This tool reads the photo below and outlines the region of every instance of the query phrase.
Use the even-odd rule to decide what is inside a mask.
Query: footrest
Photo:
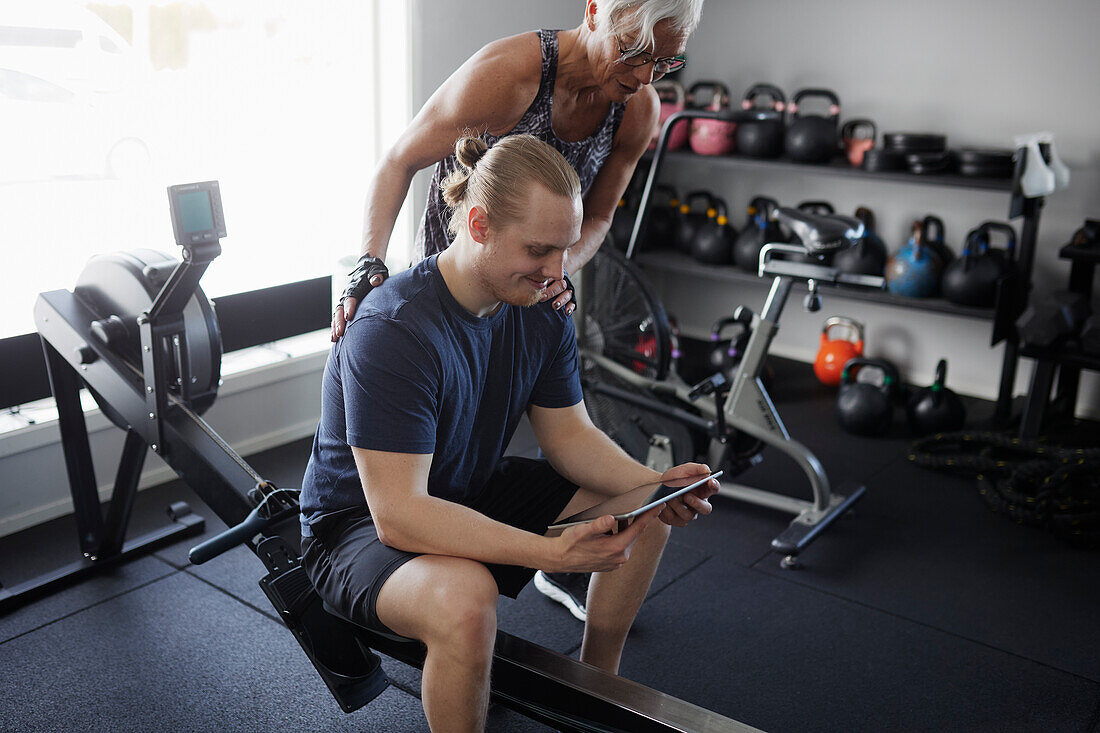
[[[270,573],[258,582],[317,670],[343,711],[349,713],[361,708],[382,693],[389,684],[378,657],[358,641],[355,627],[345,620],[325,612],[319,596],[313,588],[300,564],[295,563],[290,569],[280,573]]]
[[[790,557],[798,554],[839,517],[849,510],[865,493],[867,486],[849,483],[840,487],[840,493],[834,494],[834,500],[839,500],[823,515],[816,521],[811,523],[798,516],[781,534],[772,541],[773,549]]]

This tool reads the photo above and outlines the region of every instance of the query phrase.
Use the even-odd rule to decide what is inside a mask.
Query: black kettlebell
[[[733,247],[737,237],[737,232],[729,223],[727,204],[723,199],[714,196],[712,200],[713,206],[708,211],[708,220],[700,226],[692,246],[692,256],[698,261],[710,264],[730,264],[733,260]],[[715,214],[713,218],[709,215],[713,212]]]
[[[775,218],[775,213],[779,207],[778,202],[771,198],[757,195],[750,203],[747,209],[748,218],[734,245],[734,261],[741,268],[754,274],[758,273],[760,252],[764,244],[782,241],[782,236]]]
[[[935,381],[931,386],[920,389],[910,397],[906,409],[906,414],[910,429],[916,435],[923,435],[960,430],[964,427],[966,420],[965,409],[959,397],[951,390],[945,387],[947,360],[940,359],[936,369]]]
[[[837,419],[842,428],[848,432],[859,435],[885,435],[889,430],[892,422],[893,408],[900,382],[898,371],[895,366],[886,360],[857,357],[848,361],[842,370],[837,403]]]
[[[829,162],[838,152],[838,144],[840,105],[839,99],[835,93],[826,89],[802,89],[794,95],[788,109],[791,115],[786,134],[785,143],[787,155],[792,161],[817,164]],[[829,103],[827,116],[803,114],[801,108],[802,100],[810,97],[818,97],[828,99]]]
[[[747,318],[734,316],[721,319],[714,324],[710,337],[712,345],[708,361],[711,373],[721,372],[731,385],[751,334],[751,316]],[[735,337],[723,339],[722,335],[725,330],[732,326],[736,326],[740,329]]]
[[[1014,271],[1016,259],[1016,233],[1014,228],[1008,223],[996,221],[986,221],[979,228],[981,232],[981,243],[988,248],[985,254],[996,262],[1000,270],[1000,276],[1007,275]],[[999,232],[1004,235],[1005,243],[1004,250],[992,247],[992,232]]]
[[[928,215],[921,222],[921,242],[936,255],[939,261],[941,273],[955,258],[954,252],[945,244],[945,227],[943,221],[935,215]]]
[[[680,218],[675,239],[677,249],[686,253],[691,253],[693,243],[700,227],[707,221],[707,211],[713,207],[713,197],[708,191],[697,190],[688,193],[680,206]]]
[[[968,233],[961,257],[952,262],[945,270],[941,282],[941,289],[945,298],[951,302],[961,305],[980,307],[992,307],[995,303],[997,282],[1005,271],[1005,265],[998,256],[989,254],[986,234],[980,226]]]
[[[785,135],[784,120],[784,112],[786,105],[785,95],[778,87],[768,84],[756,84],[747,91],[742,102],[742,111],[738,116],[736,135],[736,149],[743,155],[758,158],[775,158],[782,155]],[[769,97],[767,105],[759,104],[762,96]]]
[[[886,246],[875,230],[875,218],[873,213],[868,207],[858,207],[855,212],[855,217],[864,223],[864,235],[855,245],[836,252],[833,258],[833,266],[842,272],[878,276],[883,276],[888,255]]]
[[[650,250],[657,249],[665,249],[674,247],[674,239],[679,222],[680,214],[680,201],[675,188],[666,184],[657,184],[652,190],[649,205],[649,217],[645,235],[646,248]]]

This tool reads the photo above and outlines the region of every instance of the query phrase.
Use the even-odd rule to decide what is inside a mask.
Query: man
[[[712,509],[706,499],[718,490],[715,480],[643,515],[615,535],[611,515],[548,537],[549,524],[607,502],[609,512],[627,509],[615,498],[642,484],[707,474],[707,466],[685,463],[661,475],[635,462],[590,422],[582,400],[572,318],[540,301],[544,289],[561,276],[566,251],[578,240],[582,216],[581,187],[576,173],[559,152],[530,135],[514,135],[489,148],[479,137],[464,137],[455,145],[459,167],[442,186],[455,243],[370,293],[331,352],[324,376],[322,416],[302,491],[303,564],[322,597],[344,615],[373,628],[421,640],[427,648],[421,688],[425,713],[433,730],[481,730],[487,709],[498,592],[515,597],[537,569],[558,572],[593,572],[581,660],[616,673],[628,630],[653,578],[671,526],[681,526]],[[525,411],[546,461],[501,457]]]
[[[445,250],[454,236],[447,225],[449,211],[441,193],[444,179],[458,167],[453,152],[455,130],[476,129],[490,146],[507,135],[530,134],[554,146],[570,162],[581,181],[584,213],[579,238],[570,249],[566,270],[575,274],[595,253],[608,232],[617,205],[658,123],[659,103],[651,83],[684,67],[686,42],[700,20],[702,0],[585,0],[583,22],[570,30],[543,29],[493,41],[471,57],[439,87],[385,155],[373,175],[366,200],[362,256],[332,318],[332,340],[339,338],[362,296],[388,276],[384,263],[394,222],[416,171],[434,165],[426,206],[416,237],[415,260]],[[535,577],[535,588],[566,606],[577,619],[584,620],[588,574],[540,574]],[[570,315],[576,306],[571,289],[560,277],[543,290],[542,297]]]

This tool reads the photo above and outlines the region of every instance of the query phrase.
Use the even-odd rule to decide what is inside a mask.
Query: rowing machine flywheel
[[[137,375],[142,374],[141,340],[137,317],[148,309],[180,260],[148,248],[95,256],[90,259],[78,278],[74,293],[100,320],[93,327],[93,331],[109,348],[133,367]],[[183,330],[185,345],[180,356],[187,359],[190,376],[190,409],[200,414],[210,407],[216,397],[220,374],[222,351],[221,338],[213,304],[197,286],[183,310]],[[171,344],[161,343],[161,354],[170,391],[180,396],[179,374]],[[121,416],[92,391],[105,414],[119,427],[127,427]]]

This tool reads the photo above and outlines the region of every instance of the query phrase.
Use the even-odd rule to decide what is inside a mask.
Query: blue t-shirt
[[[468,505],[476,498],[502,456],[528,404],[555,409],[575,405],[582,400],[573,320],[545,303],[525,308],[503,304],[493,316],[478,318],[462,307],[451,294],[432,256],[390,279],[365,297],[341,339],[332,347],[323,376],[321,417],[304,477],[300,501],[303,534],[310,536],[309,522],[324,513],[365,504],[365,497],[350,446],[389,452],[434,454],[428,480],[429,495]]]

